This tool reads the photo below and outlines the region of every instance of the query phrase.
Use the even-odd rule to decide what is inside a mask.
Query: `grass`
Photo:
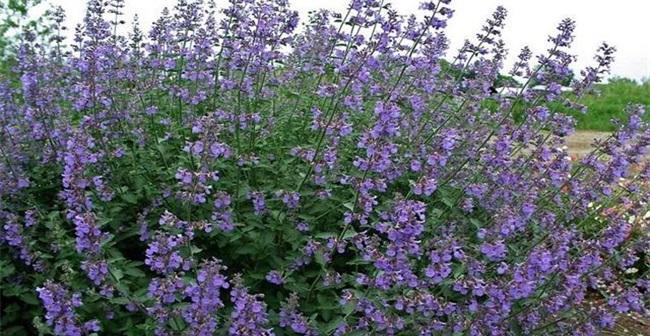
[[[559,106],[553,106],[558,110],[570,114],[576,118],[578,130],[607,131],[613,131],[615,128],[610,121],[614,119],[627,120],[626,107],[630,104],[640,104],[645,106],[647,111],[644,119],[650,122],[650,79],[641,84],[631,80],[618,78],[610,80],[608,84],[600,84],[596,86],[597,93],[588,95],[582,98],[581,103],[587,106],[589,110],[585,114],[567,109],[567,108]]]
[[[631,104],[639,104],[645,106],[647,112],[644,116],[645,121],[650,122],[650,80],[646,80],[640,84],[630,79],[616,78],[605,84],[597,84],[592,93],[586,95],[579,102],[587,107],[587,112],[583,113],[574,109],[568,107],[562,102],[549,103],[548,107],[551,111],[565,113],[572,116],[577,120],[576,129],[584,131],[600,131],[609,132],[615,130],[616,126],[612,123],[612,119],[627,120],[627,107]],[[514,108],[513,113],[516,120],[521,121],[525,112],[521,105]],[[492,100],[487,100],[482,103],[484,107],[490,109],[498,109],[498,104]],[[570,93],[566,93],[568,99],[575,101],[575,96]]]

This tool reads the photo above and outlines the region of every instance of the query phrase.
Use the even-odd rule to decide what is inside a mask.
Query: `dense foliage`
[[[0,326],[7,334],[234,335],[474,335],[593,334],[614,324],[617,313],[646,312],[650,289],[645,252],[650,246],[647,226],[650,168],[646,157],[650,134],[641,106],[630,106],[615,132],[579,162],[571,161],[563,146],[575,123],[572,118],[547,108],[549,101],[580,109],[579,99],[608,71],[614,49],[606,44],[599,49],[595,64],[573,80],[577,99],[565,101],[558,88],[571,75],[573,21],[564,19],[550,38],[548,52],[534,61],[525,47],[509,74],[525,81],[517,97],[505,99],[492,91],[507,51],[500,37],[507,11],[499,7],[475,38],[467,42],[451,62],[443,63],[448,44],[444,30],[453,13],[449,0],[422,3],[423,18],[401,16],[382,0],[352,0],[346,13],[314,12],[303,27],[285,0],[231,0],[223,8],[197,0],[180,0],[173,11],[164,11],[145,38],[136,24],[128,36],[119,36],[123,2],[90,0],[87,15],[67,47],[61,35],[62,11],[55,11],[52,44],[37,44],[33,33],[25,32],[13,73],[0,83],[0,187],[2,320]],[[529,90],[530,82],[545,84],[546,92]],[[606,305],[586,305],[593,298],[605,298]],[[513,118],[513,109],[523,107],[523,117]],[[498,103],[498,109],[485,109],[486,100]]]

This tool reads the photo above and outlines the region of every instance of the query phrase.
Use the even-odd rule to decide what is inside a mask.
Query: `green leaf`
[[[250,244],[243,244],[241,245],[235,249],[235,253],[237,254],[244,255],[251,255],[255,253],[256,252],[256,248]]]
[[[316,252],[314,256],[316,261],[319,265],[324,268],[328,263],[326,262],[322,252],[318,251],[319,252]]]
[[[132,301],[131,300],[125,297],[113,297],[115,298],[111,298],[110,301],[111,303],[123,305],[128,304]]]
[[[474,225],[476,229],[480,229],[482,226],[482,225],[481,221],[475,218],[470,218],[470,222]]]
[[[524,335],[523,330],[518,320],[516,319],[512,319],[511,326],[510,328],[513,335],[518,336],[522,336]]]
[[[454,207],[454,203],[452,199],[447,195],[445,195],[441,197],[442,202],[447,206],[447,207],[452,208]]]
[[[27,292],[19,296],[22,301],[31,305],[38,305],[40,304],[39,301],[35,295],[30,292]]]
[[[15,267],[11,264],[7,262],[3,261],[0,264],[0,279],[2,279],[11,275],[15,272]]]
[[[356,308],[356,304],[352,302],[347,302],[344,306],[343,304],[343,308],[342,312],[347,315],[351,314],[354,310]]]
[[[131,193],[126,193],[121,195],[122,199],[123,199],[128,203],[133,204],[137,204],[138,202],[138,198],[135,194]]]
[[[458,264],[454,263],[452,266],[453,272],[453,278],[455,279],[459,279],[464,274],[466,269],[464,264]]]
[[[322,232],[314,235],[317,238],[326,239],[333,238],[337,237],[337,234],[332,232]]]
[[[337,328],[343,321],[343,317],[339,316],[326,323],[324,327],[325,328],[323,328],[326,333],[329,334]]]
[[[115,268],[111,267],[110,271],[113,276],[117,281],[121,280],[124,276],[124,273],[119,268]]]
[[[140,278],[144,278],[146,275],[144,272],[137,268],[134,267],[124,268],[124,273],[131,276]]]
[[[349,227],[346,231],[343,236],[344,241],[345,240],[355,237],[355,236],[359,234],[351,227]]]
[[[185,325],[182,319],[178,317],[173,317],[175,318],[170,319],[169,323],[173,331],[182,331],[185,327]]]

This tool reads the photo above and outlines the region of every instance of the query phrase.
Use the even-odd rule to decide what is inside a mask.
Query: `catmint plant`
[[[575,21],[563,19],[548,39],[548,49],[538,55],[522,46],[511,69],[504,69],[509,49],[502,40],[509,12],[497,7],[478,33],[454,52],[444,30],[454,13],[452,0],[423,1],[417,15],[400,15],[387,0],[351,0],[343,13],[322,9],[300,19],[287,0],[179,0],[173,8],[165,9],[147,32],[124,16],[124,0],[88,0],[86,16],[66,42],[63,10],[56,10],[51,43],[38,43],[33,31],[25,31],[11,74],[0,77],[0,273],[4,309],[0,327],[19,334],[94,335],[593,335],[615,326],[621,313],[649,314],[648,227],[650,125],[642,106],[629,105],[626,119],[613,121],[616,131],[593,144],[593,151],[577,159],[568,154],[565,143],[577,125],[572,117],[557,110],[558,105],[588,113],[580,101],[609,73],[616,48],[605,43],[596,50],[595,62],[573,77]],[[505,94],[497,84],[506,73],[521,83],[514,94]],[[566,84],[574,88],[572,95],[561,92]]]

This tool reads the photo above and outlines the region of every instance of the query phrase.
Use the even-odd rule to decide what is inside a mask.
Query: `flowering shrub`
[[[286,0],[230,0],[224,8],[200,1],[180,0],[173,11],[164,11],[145,38],[136,24],[127,36],[119,35],[123,2],[90,0],[86,17],[68,47],[61,35],[62,10],[56,13],[51,46],[39,44],[26,32],[13,75],[0,83],[0,200],[3,308],[2,325],[9,333],[160,335],[472,335],[593,334],[614,324],[617,313],[646,312],[650,289],[644,252],[650,248],[647,226],[650,168],[646,157],[650,133],[641,108],[630,106],[628,119],[617,123],[617,130],[580,161],[571,161],[563,143],[574,127],[572,118],[546,108],[551,101],[580,109],[579,100],[566,102],[559,85],[570,76],[574,22],[563,20],[549,40],[548,53],[534,57],[526,47],[509,73],[526,83],[513,99],[493,93],[507,51],[500,37],[507,11],[499,7],[473,41],[467,41],[451,62],[444,61],[448,43],[443,31],[453,12],[449,0],[422,3],[423,19],[400,16],[383,0],[352,0],[345,15],[323,10],[313,13],[302,27]],[[604,43],[595,60],[573,84],[578,98],[608,71],[614,50]],[[586,300],[605,297],[607,305],[588,306]],[[532,82],[545,85],[546,91],[528,89]],[[526,112],[514,118],[513,108]]]

